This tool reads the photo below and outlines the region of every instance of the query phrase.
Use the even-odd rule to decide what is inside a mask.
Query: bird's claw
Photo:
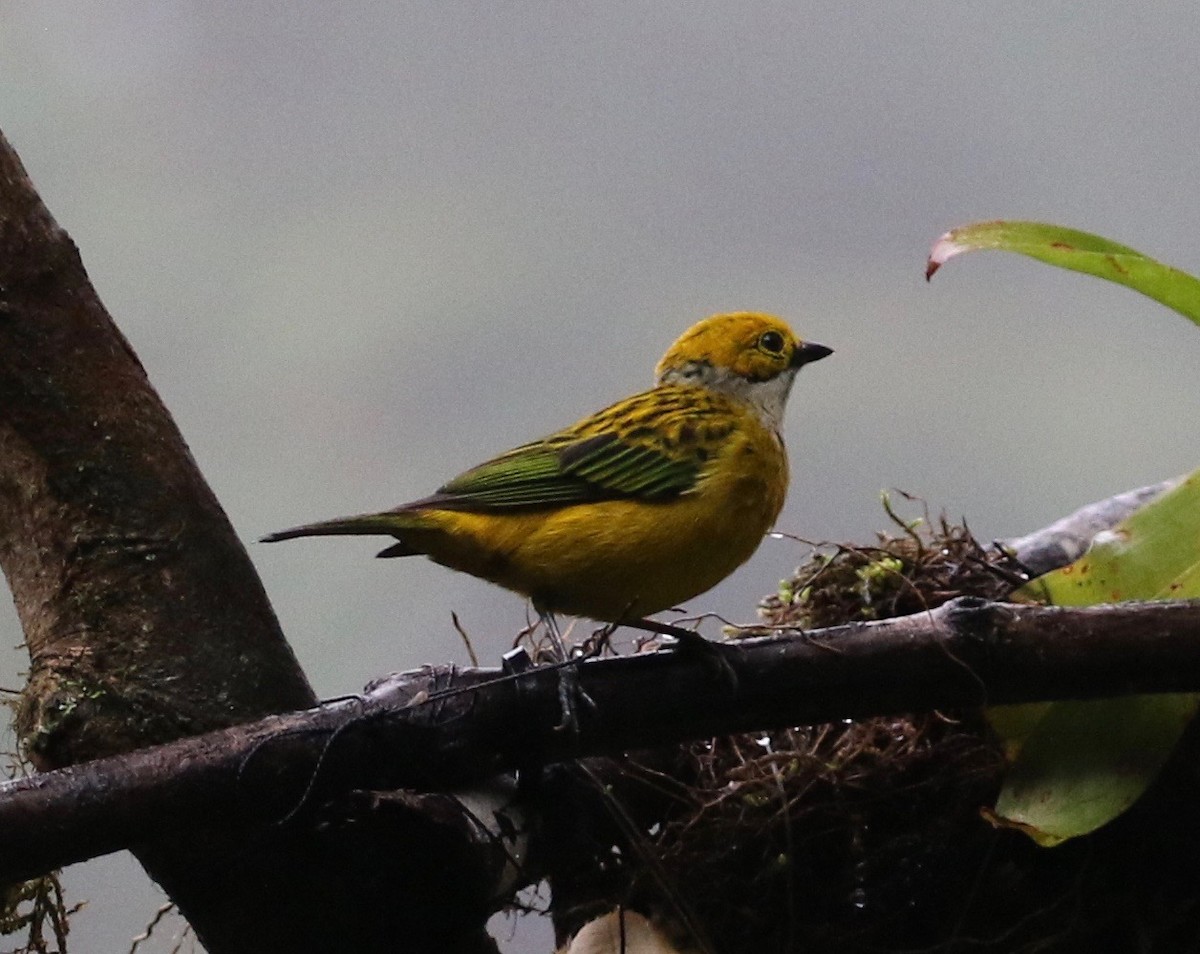
[[[724,642],[713,642],[695,632],[680,629],[669,634],[675,639],[672,651],[692,654],[706,665],[727,688],[731,694],[736,694],[739,687],[739,678],[728,654],[738,651],[731,644]]]
[[[576,737],[580,734],[580,723],[579,714],[581,709],[591,712],[595,711],[597,707],[594,701],[581,685],[577,667],[579,661],[574,661],[560,670],[557,691],[561,715],[561,721],[553,728],[557,732],[567,732]]]

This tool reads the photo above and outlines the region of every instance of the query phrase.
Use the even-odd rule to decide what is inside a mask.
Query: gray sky
[[[317,518],[391,506],[426,493],[467,466],[646,386],[659,355],[686,326],[715,310],[773,310],[837,354],[800,375],[787,424],[794,483],[779,528],[810,538],[865,540],[885,525],[877,493],[899,486],[968,521],[982,539],[1033,530],[1085,502],[1197,467],[1199,331],[1179,317],[1121,288],[994,253],[954,262],[928,287],[921,276],[927,247],[944,229],[980,218],[1037,218],[1100,232],[1195,273],[1200,267],[1200,94],[1192,65],[1200,15],[1194,3],[902,2],[314,3],[0,0],[0,121],[55,215],[74,237],[102,297],[138,352],[243,538]],[[385,671],[466,658],[448,620],[454,608],[485,659],[495,659],[525,618],[521,599],[419,560],[375,561],[372,541],[318,540],[249,548],[302,663],[322,695],[350,692]],[[119,951],[152,913],[156,894],[120,857],[70,871],[69,890],[93,903],[75,922],[78,950]],[[755,600],[806,555],[795,543],[768,540],[748,566],[689,608],[752,620]],[[22,650],[2,662],[8,685],[19,684]],[[0,630],[15,647],[20,629],[5,606]]]

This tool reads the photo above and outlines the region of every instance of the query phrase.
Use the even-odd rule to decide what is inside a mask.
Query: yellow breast
[[[730,400],[731,428],[713,447],[696,487],[676,498],[660,501],[624,499],[577,504],[557,509],[502,513],[430,510],[421,513],[422,528],[406,530],[404,539],[443,565],[472,574],[531,597],[540,608],[609,621],[646,616],[684,602],[716,585],[752,555],[782,508],[788,480],[787,463],[781,439],[763,425],[757,413]]]

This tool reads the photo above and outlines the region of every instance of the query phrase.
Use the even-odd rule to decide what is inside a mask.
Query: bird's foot
[[[580,731],[580,710],[594,711],[596,707],[594,700],[585,692],[580,684],[578,666],[582,664],[582,658],[573,656],[567,648],[554,615],[547,611],[539,611],[552,646],[558,671],[558,696],[561,718],[554,731],[568,732],[577,737]]]
[[[580,711],[594,712],[597,708],[593,699],[583,688],[580,682],[578,666],[582,664],[582,659],[571,659],[563,664],[559,670],[557,692],[561,716],[561,721],[553,728],[557,732],[568,732],[573,736],[578,736],[580,732]]]
[[[556,732],[568,731],[577,738],[580,731],[580,711],[595,711],[597,707],[593,699],[582,687],[579,680],[578,669],[586,657],[578,656],[539,666],[524,647],[518,647],[505,654],[502,661],[504,672],[511,676],[519,676],[539,670],[556,670],[556,692],[560,713],[560,721],[553,727]]]
[[[710,641],[696,631],[655,620],[641,619],[633,621],[624,621],[623,625],[671,637],[676,641],[671,647],[673,651],[692,654],[706,665],[727,688],[731,694],[737,692],[739,685],[738,675],[731,659],[740,651],[733,643]]]

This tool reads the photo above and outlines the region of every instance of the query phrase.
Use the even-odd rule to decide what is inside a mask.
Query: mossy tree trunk
[[[0,134],[0,564],[11,588],[30,652],[30,674],[17,719],[23,750],[38,769],[56,768],[314,704],[315,697],[286,642],[246,553],[136,357],[96,296],[74,245],[43,205],[14,151]],[[398,931],[438,931],[436,911],[408,912],[375,853],[404,853],[391,836],[360,823],[367,840],[280,830],[249,841],[201,833],[135,849],[140,861],[180,907],[209,951],[394,950]],[[458,918],[437,940],[445,949],[474,949],[479,940]]]

